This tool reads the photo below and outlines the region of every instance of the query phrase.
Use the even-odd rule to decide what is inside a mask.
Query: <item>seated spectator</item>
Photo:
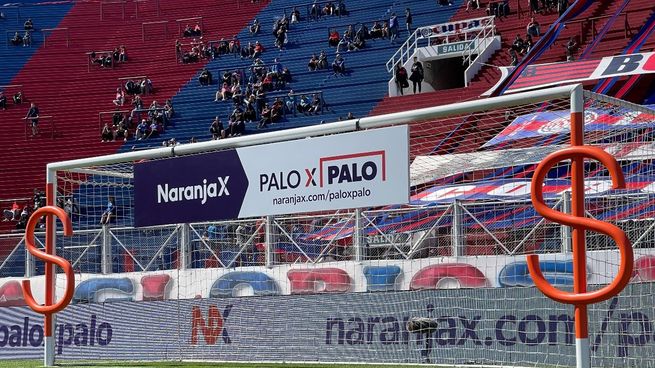
[[[297,110],[305,115],[308,115],[311,105],[308,99],[305,95],[301,95],[299,101],[297,105]]]
[[[25,32],[22,39],[23,41],[23,47],[26,47],[31,46],[31,35],[29,31],[25,31]]]
[[[533,16],[530,21],[526,27],[527,35],[529,35],[535,37],[539,37],[540,35],[540,26],[539,22],[537,22]]]
[[[510,66],[516,66],[518,63],[518,55],[516,51],[512,48],[510,48],[509,51],[510,57],[511,59]]]
[[[267,103],[266,105],[265,103],[264,107],[261,112],[261,118],[258,127],[260,129],[267,127],[268,125],[272,123],[272,110]]]
[[[515,38],[511,47],[515,51],[519,54],[524,54],[525,52],[525,43],[523,39],[521,38],[519,34],[517,34]]]
[[[335,15],[340,16],[344,16],[348,14],[348,12],[346,8],[346,6],[343,0],[339,0],[338,3],[338,4],[334,12],[335,12]]]
[[[382,34],[381,38],[383,39],[390,38],[390,30],[389,25],[387,21],[384,21],[382,27]]]
[[[170,121],[174,115],[174,109],[172,105],[172,101],[169,99],[167,99],[164,106],[164,113],[167,121]]]
[[[14,201],[11,208],[3,210],[3,221],[18,221],[20,217],[21,209],[17,202],[15,201]]]
[[[532,48],[533,44],[532,36],[529,34],[527,34],[526,37],[524,44],[525,54],[529,53]]]
[[[207,68],[203,68],[199,75],[198,79],[200,84],[200,85],[204,86],[211,85],[213,81],[212,78],[212,74]]]
[[[373,24],[369,33],[369,37],[372,39],[382,38],[383,34],[382,31],[382,27],[376,20]]]
[[[252,54],[251,58],[257,58],[261,56],[261,55],[265,50],[264,46],[258,41],[256,41],[254,46],[254,50]]]
[[[125,102],[125,93],[122,88],[118,87],[116,90],[115,99],[113,100],[113,104],[117,106],[123,106],[123,105]]]
[[[134,80],[130,79],[126,81],[125,86],[125,92],[129,95],[135,95],[139,94],[140,90],[140,89],[137,85]]]
[[[25,205],[21,211],[19,220],[18,221],[15,227],[18,230],[24,230],[26,227],[26,225],[30,215],[30,209],[28,205]]]
[[[241,52],[241,48],[240,41],[237,37],[236,34],[229,43],[228,45],[229,49],[229,52],[234,54],[238,54]]]
[[[365,47],[365,43],[364,39],[359,36],[357,36],[348,44],[347,48],[348,47],[347,51],[356,51],[364,48]]]
[[[287,28],[285,27],[280,27],[280,28],[276,33],[276,38],[275,42],[276,48],[277,46],[279,50],[283,50],[285,45],[288,43],[287,32]]]
[[[5,96],[3,91],[0,91],[0,109],[5,110],[7,110],[7,97]]]
[[[301,15],[297,8],[297,7],[294,6],[292,11],[291,14],[291,24],[294,24],[299,22],[301,17]]]
[[[246,59],[251,58],[254,52],[254,47],[251,42],[248,42],[248,45],[240,50],[240,58],[242,59]]]
[[[21,90],[13,95],[13,102],[15,105],[19,105],[22,104],[23,100],[23,96]]]
[[[327,54],[323,49],[319,55],[317,67],[319,69],[327,69],[328,67],[329,62],[328,61]]]
[[[140,90],[141,94],[151,94],[153,90],[152,81],[148,78],[146,77],[141,80],[140,85]]]
[[[318,60],[315,54],[313,54],[308,63],[308,70],[310,71],[314,71],[318,69]]]
[[[355,34],[355,37],[359,37],[364,40],[370,38],[370,35],[369,30],[365,23],[362,23],[361,25]]]
[[[481,6],[479,0],[467,0],[466,6],[466,10],[468,13],[469,9],[479,9]]]
[[[318,93],[314,94],[313,99],[311,105],[309,109],[309,113],[311,114],[313,113],[318,114],[322,111],[323,103],[322,99]]]
[[[214,120],[212,122],[210,126],[210,133],[212,136],[212,140],[216,140],[220,139],[225,138],[225,133],[223,125],[218,116],[216,116]]]
[[[109,123],[105,123],[102,129],[101,134],[101,142],[108,142],[113,140],[114,138],[114,133],[109,125]]]
[[[566,52],[566,60],[569,61],[573,61],[575,60],[575,56],[574,56],[578,49],[578,45],[576,41],[575,42],[575,37],[570,37],[570,38],[566,45],[565,44]]]
[[[260,31],[261,26],[257,18],[255,18],[252,24],[249,28],[251,36],[252,35],[257,35]]]
[[[351,37],[347,34],[344,34],[340,41],[339,42],[336,47],[336,53],[337,53],[341,52],[341,48],[344,47],[347,51],[349,46],[349,45],[352,41]]]
[[[137,140],[141,140],[147,138],[149,131],[149,127],[146,119],[142,119],[140,123],[137,126],[135,132],[135,139]]]
[[[149,133],[147,137],[148,138],[154,137],[158,137],[163,131],[163,126],[156,121],[157,120],[152,120],[152,121],[149,127]]]
[[[107,206],[105,210],[101,216],[100,224],[103,225],[107,225],[112,221],[113,221],[116,215],[115,200],[114,196],[109,196]]]
[[[29,19],[24,22],[24,29],[27,31],[32,31],[34,29],[33,22],[30,17]]]
[[[444,6],[450,6],[452,5],[452,1],[450,0],[438,0],[439,5]]]
[[[193,36],[201,36],[202,34],[202,30],[199,24],[197,23],[196,23],[193,29]]]
[[[333,72],[335,76],[339,75],[343,75],[345,72],[345,60],[338,54],[337,54],[334,61],[333,60],[332,66]]]
[[[184,29],[183,34],[184,37],[194,37],[193,30],[189,24],[187,24]]]
[[[15,32],[14,36],[10,41],[12,45],[17,46],[21,45],[23,42],[23,37],[18,33],[20,32]]]
[[[247,100],[251,103],[247,103],[246,106],[245,110],[243,114],[243,120],[250,123],[251,122],[255,121],[257,118],[256,109],[255,111],[254,100],[255,102],[254,96],[251,96],[252,100]]]
[[[121,62],[127,62],[128,59],[125,46],[121,45],[119,48],[119,56],[118,61]]]
[[[124,142],[128,140],[129,131],[125,121],[121,121],[116,127],[114,131],[114,140],[116,140],[122,138]]]
[[[331,1],[326,3],[322,10],[322,15],[334,15],[335,7],[334,5]]]
[[[329,46],[334,47],[336,47],[340,42],[341,37],[336,29],[334,29],[330,32],[329,36],[328,41]]]

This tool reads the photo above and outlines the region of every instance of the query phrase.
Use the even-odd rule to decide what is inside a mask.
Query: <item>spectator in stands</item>
[[[147,77],[145,77],[141,80],[140,85],[140,90],[141,94],[147,95],[152,93],[153,89],[152,81]]]
[[[333,6],[332,2],[327,2],[323,8],[322,11],[322,15],[334,15],[334,4]]]
[[[354,39],[348,45],[348,50],[346,51],[356,51],[364,48],[365,46],[365,40],[358,35],[356,35]]]
[[[351,38],[349,33],[347,31],[342,37],[338,44],[337,45],[336,51],[337,53],[341,52],[341,48],[344,47],[347,51],[349,48],[349,46],[352,42],[352,38]]]
[[[214,120],[212,122],[210,126],[210,133],[212,136],[212,140],[216,140],[220,139],[225,138],[225,133],[223,125],[218,116],[216,116]]]
[[[412,30],[413,16],[412,16],[410,8],[408,6],[405,11],[405,18],[406,28],[408,32],[408,34],[412,34]]]
[[[193,30],[189,24],[187,24],[184,29],[183,34],[184,37],[193,37],[194,35],[194,34]]]
[[[21,45],[23,43],[23,39],[19,32],[15,32],[14,36],[10,41],[12,45],[17,46]]]
[[[2,12],[0,12],[0,20],[5,19],[6,17],[4,13]]]
[[[27,222],[31,211],[28,205],[25,205],[21,211],[19,220],[18,221],[15,227],[18,230],[24,230],[26,227]]]
[[[538,0],[529,0],[529,4],[531,13],[534,14],[538,13],[539,11],[539,7]]]
[[[164,106],[164,112],[166,119],[166,121],[170,121],[174,115],[175,112],[172,104],[172,100],[171,99],[167,99]]]
[[[25,120],[28,120],[31,126],[32,134],[32,136],[36,136],[38,134],[39,110],[35,103],[33,102],[32,102],[28,111],[25,117]]]
[[[11,208],[3,210],[3,220],[1,221],[15,221],[19,220],[20,216],[21,209],[17,202],[15,201],[14,201]]]
[[[450,6],[452,5],[452,1],[450,0],[438,0],[439,5],[442,6]]]
[[[105,123],[102,129],[101,134],[101,142],[105,142],[112,141],[114,138],[114,133],[109,125],[109,123]]]
[[[404,95],[404,88],[408,88],[409,87],[408,78],[408,74],[405,68],[400,64],[402,63],[398,63],[396,66],[395,73],[395,79],[396,85],[401,95]]]
[[[264,46],[258,41],[256,41],[254,46],[254,50],[251,57],[254,59],[260,57],[261,55],[265,50]]]
[[[115,216],[116,216],[115,199],[113,196],[109,196],[107,206],[104,212],[102,213],[100,223],[102,225],[107,225],[114,220]]]
[[[272,110],[266,102],[261,112],[261,117],[260,121],[258,125],[258,129],[262,129],[266,127],[271,123],[272,123]]]
[[[276,47],[278,47],[279,50],[283,50],[284,46],[284,45],[288,43],[287,32],[287,28],[285,27],[280,27],[277,31],[276,35],[276,39],[275,43]]]
[[[396,13],[394,13],[396,12],[392,13],[389,19],[388,25],[389,25],[388,29],[389,29],[390,42],[393,44],[398,36],[398,30],[399,28],[398,23],[398,19]]]
[[[329,34],[328,42],[329,46],[334,47],[338,46],[339,43],[341,38],[338,31],[335,29],[333,29]]]
[[[382,26],[382,39],[389,38],[390,38],[390,32],[389,25],[387,21],[385,21]]]
[[[30,31],[25,31],[22,38],[23,46],[23,47],[27,47],[31,45],[31,36]]]
[[[315,93],[313,96],[312,102],[309,110],[311,115],[313,113],[318,114],[322,112],[323,102],[319,94]]]
[[[479,9],[481,6],[479,0],[467,0],[466,6],[466,10],[468,13],[469,9]]]
[[[121,62],[127,62],[128,58],[126,50],[126,47],[123,45],[122,44],[119,48],[119,57],[118,61]]]
[[[46,198],[45,193],[37,188],[34,188],[33,193],[33,197],[32,202],[33,200],[33,206],[35,210],[46,205]]]
[[[310,71],[314,71],[318,69],[318,59],[315,54],[312,54],[312,55],[308,63],[308,70]]]
[[[364,40],[369,39],[370,37],[369,30],[365,23],[362,23],[357,31],[356,30],[355,37],[359,37]]]
[[[310,102],[306,96],[305,95],[301,95],[299,101],[297,105],[297,110],[305,115],[308,115],[309,110],[311,106]]]
[[[291,22],[289,23],[293,24],[297,23],[300,21],[301,17],[300,11],[294,6],[291,13]]]
[[[251,35],[256,35],[260,32],[261,26],[257,18],[255,18],[252,24],[251,26],[250,24],[249,30]]]
[[[140,123],[137,126],[135,132],[135,139],[138,140],[142,140],[146,138],[147,138],[149,132],[148,129],[149,129],[147,120],[146,119],[142,119]]]
[[[373,24],[369,33],[369,37],[372,39],[382,38],[383,36],[382,26],[376,21]]]
[[[317,67],[319,69],[327,69],[329,63],[327,58],[327,54],[323,49],[319,55]]]
[[[348,112],[346,119],[347,120],[351,120],[355,119],[355,117],[353,113],[352,112]]]
[[[153,119],[150,124],[149,128],[149,132],[147,138],[156,137],[157,137],[163,132],[163,128],[161,124],[160,124],[155,120]]]
[[[345,72],[345,61],[341,56],[340,54],[337,54],[334,61],[333,60],[332,66],[333,72],[335,76],[343,76]]]
[[[204,86],[211,85],[213,81],[212,80],[212,74],[207,68],[203,68],[199,75],[198,79],[201,86]]]
[[[525,43],[523,39],[521,38],[520,34],[517,34],[515,38],[511,47],[518,54],[524,54],[525,52]]]
[[[510,66],[516,66],[518,63],[518,55],[514,48],[510,48],[509,50],[510,60],[511,58]]]
[[[240,41],[236,35],[235,35],[229,43],[228,45],[230,53],[237,54],[239,54],[241,51],[241,46]]]
[[[567,0],[558,0],[558,13],[560,17],[561,17],[568,8],[569,6],[569,1]]]
[[[412,82],[413,86],[413,93],[416,94],[418,88],[418,93],[421,93],[422,82],[424,78],[424,70],[422,64],[415,55],[414,62],[411,68],[411,74],[409,78]]]
[[[310,19],[318,20],[320,18],[321,12],[320,6],[317,1],[318,0],[314,0],[310,10]]]
[[[5,96],[3,91],[0,91],[0,109],[5,110],[7,110],[7,97]]]
[[[575,37],[570,37],[570,38],[566,45],[565,44],[566,54],[566,60],[569,61],[574,61],[575,57],[574,56],[578,49],[578,45],[575,39]]]
[[[34,28],[33,22],[31,18],[27,18],[29,19],[24,22],[24,29],[27,31],[32,31]]]
[[[525,54],[529,53],[532,48],[533,44],[532,36],[529,34],[527,34],[524,42],[524,46]]]
[[[18,92],[14,94],[12,100],[13,98],[13,102],[15,105],[19,105],[22,104],[23,100],[23,96],[21,91],[18,91]]]
[[[128,140],[129,131],[125,121],[123,120],[119,122],[114,131],[114,140],[116,140],[122,138],[124,142]]]
[[[123,106],[123,105],[125,102],[125,94],[124,90],[120,87],[119,86],[116,90],[115,99],[113,100],[113,104],[117,106]]]
[[[533,16],[530,21],[526,27],[526,34],[534,37],[539,37],[540,35],[540,25],[538,21],[537,22]]]

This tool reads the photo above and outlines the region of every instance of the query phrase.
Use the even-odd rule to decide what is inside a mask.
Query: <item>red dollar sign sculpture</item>
[[[26,304],[33,310],[44,315],[44,327],[45,345],[44,366],[53,366],[54,360],[53,315],[62,310],[69,304],[73,296],[75,284],[73,269],[68,261],[55,255],[55,247],[54,240],[56,228],[54,215],[62,221],[65,236],[72,236],[73,232],[71,220],[64,210],[54,205],[54,190],[52,184],[48,184],[46,197],[47,205],[36,210],[29,219],[26,226],[25,243],[27,251],[36,258],[42,259],[45,263],[45,301],[43,305],[38,304],[33,296],[29,280],[22,280],[22,288]],[[35,228],[41,217],[46,216],[46,239],[45,252],[35,246]],[[66,280],[64,294],[61,300],[55,303],[55,264],[63,270]]]
[[[628,283],[632,275],[633,259],[633,251],[629,240],[623,231],[615,225],[590,218],[585,218],[584,158],[590,158],[601,162],[609,171],[614,189],[625,188],[625,181],[623,173],[617,161],[610,154],[597,147],[583,146],[583,112],[573,112],[571,116],[571,147],[557,151],[547,156],[537,167],[531,183],[532,202],[536,211],[548,220],[572,227],[573,276],[574,280],[573,292],[566,292],[553,287],[545,278],[540,269],[538,255],[527,255],[527,264],[529,272],[537,288],[548,297],[558,302],[574,305],[575,313],[576,346],[577,368],[590,368],[590,355],[588,335],[588,322],[587,305],[610,299],[619,293]],[[602,233],[613,238],[620,252],[620,262],[617,276],[610,284],[598,290],[587,292],[585,233],[586,230]],[[571,160],[572,213],[568,214],[556,211],[547,206],[544,201],[542,188],[544,180],[549,170],[561,161]]]

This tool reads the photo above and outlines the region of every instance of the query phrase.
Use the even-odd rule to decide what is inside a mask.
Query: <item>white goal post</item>
[[[546,278],[561,289],[571,286],[570,229],[537,215],[530,204],[529,181],[536,165],[550,153],[567,146],[571,112],[585,111],[585,144],[597,146],[616,156],[629,184],[625,191],[612,191],[605,168],[591,161],[585,163],[589,217],[616,224],[627,233],[635,248],[635,276],[622,295],[589,308],[590,343],[594,366],[610,367],[655,365],[655,315],[649,307],[655,303],[655,164],[655,110],[586,91],[579,84],[299,128],[47,164],[47,183],[69,210],[75,230],[73,238],[56,237],[58,254],[73,263],[77,286],[72,305],[60,313],[53,342],[46,343],[46,355],[63,359],[274,361],[337,363],[440,364],[447,366],[562,367],[576,364],[572,308],[553,302],[534,288],[525,264],[525,254],[539,253]],[[219,154],[236,151],[242,160],[250,153],[281,146],[279,164],[323,151],[322,139],[341,139],[345,144],[331,143],[329,149],[344,151],[333,157],[351,157],[350,153],[377,152],[365,138],[394,126],[408,129],[408,159],[396,153],[408,171],[408,201],[350,207],[330,207],[280,213],[260,212],[261,216],[233,216],[135,227],[139,166],[204,159],[205,167],[228,165]],[[618,271],[618,253],[612,241],[599,234],[587,233],[589,290],[607,285]],[[543,187],[547,204],[559,211],[570,212],[570,164],[563,161],[550,170]],[[28,254],[24,272],[38,288],[39,270]],[[114,207],[110,224],[99,224],[109,198]],[[264,179],[254,182],[249,175],[256,170],[243,164],[248,186],[264,187]],[[239,187],[219,177],[224,189],[234,196]],[[356,174],[340,172],[337,180],[366,180]],[[406,328],[409,321],[429,321],[428,328]],[[265,157],[261,158],[269,172],[283,171]],[[196,200],[193,183],[179,189]],[[308,172],[296,186],[320,179]],[[275,184],[282,194],[294,193],[288,184]],[[382,188],[383,182],[373,182],[361,190]],[[355,170],[364,160],[342,165]],[[206,199],[209,182],[197,192]],[[405,147],[405,137],[399,133],[397,147]],[[294,194],[293,205],[307,199]],[[57,293],[64,289],[61,277],[57,281]],[[0,269],[12,264],[11,254]]]

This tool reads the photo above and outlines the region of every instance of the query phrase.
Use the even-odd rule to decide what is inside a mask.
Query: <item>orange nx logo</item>
[[[208,308],[208,314],[206,320],[204,317],[201,308],[197,306],[192,307],[192,320],[191,343],[193,345],[198,345],[198,335],[202,334],[207,345],[215,345],[219,337],[222,337],[224,344],[230,344],[231,342],[228,332],[224,325],[233,306],[231,305],[227,305],[221,314],[217,306],[211,304]]]

